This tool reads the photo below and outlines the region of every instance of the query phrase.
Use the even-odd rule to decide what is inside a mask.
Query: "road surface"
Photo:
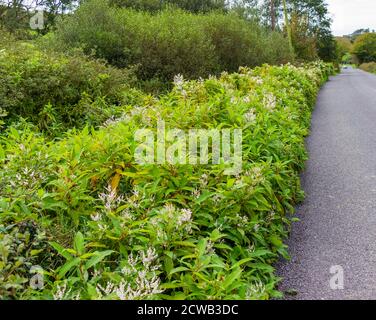
[[[331,79],[321,90],[313,116],[311,134],[307,141],[310,157],[305,171],[302,175],[302,186],[306,193],[306,201],[297,208],[297,216],[301,221],[293,224],[291,236],[288,242],[291,261],[278,263],[278,275],[285,278],[279,288],[290,293],[286,299],[376,299],[376,76],[359,70],[349,69]],[[341,268],[343,268],[343,291],[341,287]]]

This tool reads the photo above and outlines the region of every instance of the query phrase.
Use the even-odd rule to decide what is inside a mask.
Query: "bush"
[[[376,62],[371,62],[369,63],[364,63],[359,66],[360,69],[365,71],[368,72],[372,73],[376,73]]]
[[[238,70],[239,66],[255,67],[264,63],[276,64],[285,63],[292,60],[287,41],[281,33],[265,31],[256,22],[252,22],[241,19],[235,14],[230,14],[226,15],[215,13],[206,16],[202,16],[202,23],[205,33],[213,44],[215,52],[219,59],[221,70],[225,70],[230,72],[234,72]]]
[[[153,78],[157,78],[167,82],[171,82],[175,74],[183,74],[189,78],[194,78],[205,77],[212,73],[217,73],[220,69],[214,47],[203,31],[199,23],[199,19],[193,15],[178,11],[165,11],[154,17],[149,17],[146,23],[143,21],[138,21],[138,33],[135,38],[137,47],[127,49],[134,53],[131,63],[140,65],[139,78],[145,80]],[[130,19],[127,11],[122,11],[125,20]],[[133,27],[137,28],[137,24]]]
[[[182,73],[191,78],[197,78],[219,70],[213,47],[206,37],[196,20],[198,20],[195,16],[181,11],[166,11],[154,16],[148,13],[109,7],[104,0],[92,0],[81,6],[74,15],[63,20],[57,25],[56,38],[62,43],[65,50],[71,47],[82,47],[85,53],[89,54],[94,50],[97,57],[106,59],[110,64],[120,67],[138,65],[138,75],[141,80],[148,80],[152,78],[159,78],[164,81],[171,81],[175,74]]]
[[[68,56],[52,52],[46,52],[39,49],[33,44],[25,42],[11,42],[0,49],[0,103],[2,111],[8,115],[9,122],[22,117],[27,118],[32,122],[38,124],[42,130],[50,130],[54,125],[63,127],[62,130],[75,126],[83,126],[86,116],[95,111],[93,108],[102,102],[100,109],[108,105],[124,103],[123,99],[125,92],[130,90],[130,86],[136,82],[131,70],[122,70],[106,65],[101,61],[88,58],[84,54],[77,52]]]
[[[259,67],[253,70],[243,68],[240,72],[206,80],[186,81],[176,77],[174,90],[158,100],[151,98],[141,106],[125,108],[122,118],[108,120],[99,131],[85,129],[57,142],[48,142],[25,123],[10,126],[0,140],[0,218],[0,298],[71,299],[264,299],[281,296],[276,289],[277,279],[272,265],[280,255],[288,256],[283,241],[287,235],[288,213],[292,213],[295,205],[302,197],[299,181],[299,173],[306,159],[304,138],[308,133],[311,113],[318,89],[332,71],[329,66],[317,63],[306,66]],[[236,176],[224,176],[225,165],[140,165],[135,162],[134,155],[137,145],[134,139],[135,130],[148,127],[155,132],[156,122],[164,118],[167,128],[214,128],[243,129],[243,172]],[[28,285],[31,265],[39,265],[44,271],[44,289],[35,290]]]
[[[353,52],[357,57],[361,63],[373,62],[376,61],[376,33],[364,33],[357,37],[353,45]]]
[[[104,58],[111,64],[121,67],[139,64],[138,75],[141,80],[157,79],[163,82],[170,82],[176,74],[182,74],[189,79],[195,79],[224,71],[235,72],[242,64],[251,67],[265,63],[281,63],[289,61],[291,57],[289,53],[287,40],[280,34],[268,32],[255,23],[248,22],[235,15],[227,15],[216,13],[195,15],[178,10],[167,10],[154,14],[111,7],[103,0],[92,0],[86,2],[71,16],[60,21],[57,26],[56,34],[53,40],[65,50],[74,47],[82,47],[86,53],[90,53],[94,50],[97,57]]]

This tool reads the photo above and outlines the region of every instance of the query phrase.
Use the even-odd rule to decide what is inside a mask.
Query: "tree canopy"
[[[376,61],[376,33],[364,33],[357,37],[354,43],[353,52],[358,58],[360,62],[360,63],[371,62]]]

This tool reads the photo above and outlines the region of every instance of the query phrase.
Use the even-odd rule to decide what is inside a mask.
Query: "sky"
[[[332,29],[334,35],[339,36],[350,34],[358,29],[365,28],[376,29],[376,0],[326,0],[329,6],[328,7],[333,20]]]

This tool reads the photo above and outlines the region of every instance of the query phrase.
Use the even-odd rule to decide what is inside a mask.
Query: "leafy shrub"
[[[100,108],[127,102],[122,99],[126,95],[125,91],[130,91],[130,87],[135,81],[132,70],[122,70],[106,65],[101,61],[89,58],[77,51],[69,56],[52,52],[44,52],[31,43],[14,41],[2,46],[0,53],[0,103],[2,111],[8,115],[9,121],[23,117],[39,125],[41,130],[50,130],[55,125],[61,125],[64,129],[75,126],[83,126],[86,116],[92,112],[94,107],[102,103]],[[89,101],[94,102],[93,104],[86,103]]]
[[[239,66],[246,65],[251,67],[265,63],[283,63],[291,60],[286,39],[281,34],[268,32],[255,23],[248,22],[233,14],[226,15],[217,13],[195,15],[178,10],[167,10],[154,14],[110,7],[105,0],[91,0],[86,2],[72,15],[63,19],[58,23],[55,36],[50,39],[56,46],[66,50],[70,48],[82,47],[86,53],[90,53],[94,50],[97,57],[106,59],[110,64],[121,67],[139,64],[138,77],[142,80],[156,79],[163,82],[171,82],[175,75],[182,74],[189,79],[195,79],[213,74],[217,74],[221,71],[236,72]]]
[[[202,0],[198,1],[186,0],[110,0],[110,3],[118,6],[126,8],[130,8],[145,11],[156,12],[161,10],[167,7],[175,7],[183,9],[192,12],[196,13],[203,12],[207,12],[215,10],[220,10],[224,11],[226,7],[226,4],[224,0]]]
[[[252,70],[245,68],[234,74],[223,73],[219,78],[212,77],[207,80],[185,81],[177,77],[173,91],[157,100],[151,97],[140,106],[128,107],[119,119],[109,119],[98,132],[86,128],[80,132],[73,132],[59,142],[49,142],[23,122],[10,126],[0,139],[0,250],[0,295],[4,298],[74,299],[266,299],[280,295],[276,289],[278,281],[272,265],[280,255],[288,255],[283,241],[287,235],[288,213],[294,212],[294,204],[302,198],[299,181],[299,173],[306,159],[304,138],[308,133],[311,112],[319,87],[333,70],[329,65],[315,63],[308,66],[295,67],[288,65],[280,67],[263,66]],[[224,165],[140,165],[135,162],[135,131],[140,128],[155,128],[158,119],[164,119],[168,128],[241,128],[243,132],[243,172],[236,176],[224,176]],[[31,264],[40,265],[44,271],[44,288],[40,290],[29,288],[27,270]],[[25,236],[25,224],[39,240]],[[14,261],[18,264],[9,272],[9,264],[15,266]],[[18,242],[9,248],[11,241]]]
[[[357,37],[353,45],[353,47],[352,52],[356,55],[360,62],[361,63],[373,62],[376,61],[376,33],[364,33]]]
[[[235,14],[230,14],[226,15],[215,13],[206,16],[202,16],[202,23],[205,33],[213,44],[222,70],[233,72],[237,71],[240,66],[246,66],[253,67],[267,63],[273,64],[286,63],[292,60],[289,50],[288,43],[281,33],[265,31],[255,22],[251,22],[241,19]]]
[[[376,62],[372,62],[368,63],[364,63],[359,66],[359,68],[367,72],[374,73],[376,73]]]

